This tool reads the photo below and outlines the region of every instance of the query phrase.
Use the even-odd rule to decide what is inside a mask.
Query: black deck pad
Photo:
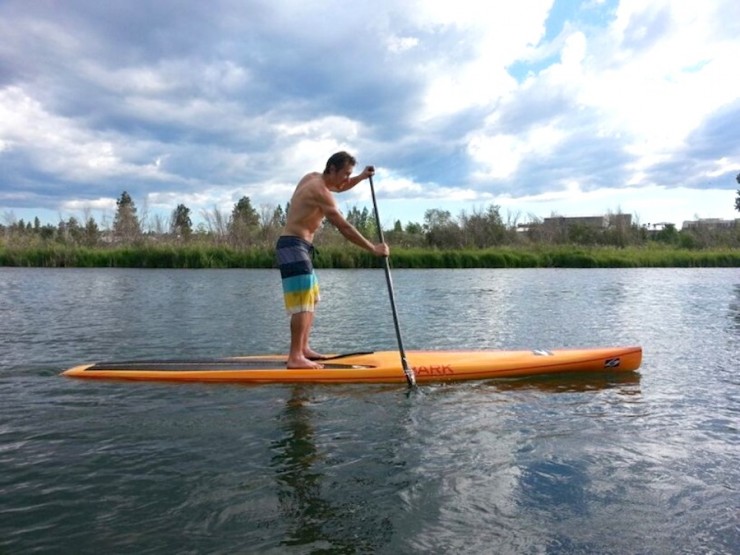
[[[208,359],[176,359],[142,360],[99,362],[89,367],[85,371],[233,371],[268,370],[277,369],[287,369],[285,361],[276,360],[267,358],[243,359],[239,360],[232,358],[212,358]],[[325,362],[329,360],[336,360],[344,357],[362,354],[371,354],[371,352],[361,352],[333,356],[319,361],[325,369],[350,369],[358,366],[354,365]]]

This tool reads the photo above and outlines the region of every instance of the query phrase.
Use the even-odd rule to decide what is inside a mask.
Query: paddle
[[[416,388],[416,383],[414,373],[409,367],[403,345],[395,302],[392,280],[390,270],[389,257],[384,257],[384,266],[386,279],[397,339],[402,365],[409,387]],[[380,220],[372,176],[369,176],[369,180],[379,240],[381,243],[385,243]]]

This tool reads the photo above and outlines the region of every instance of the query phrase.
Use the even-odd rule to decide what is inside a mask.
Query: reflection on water
[[[594,391],[604,389],[618,388],[621,394],[630,395],[639,395],[640,374],[636,372],[616,372],[611,374],[599,373],[592,373],[552,376],[542,376],[524,379],[500,380],[488,382],[491,386],[501,391],[525,390],[529,389],[552,393],[581,392]]]
[[[279,486],[277,494],[282,514],[286,522],[287,536],[282,543],[287,546],[298,545],[314,548],[335,544],[327,538],[322,528],[325,522],[335,515],[329,504],[322,498],[321,491],[324,486],[324,477],[315,467],[320,457],[314,442],[314,432],[310,422],[310,415],[307,406],[308,398],[303,387],[296,387],[293,392],[279,420],[283,436],[273,442],[272,447],[274,454],[272,460]]]
[[[322,411],[339,409],[324,406],[334,400],[316,399],[315,388],[293,387],[290,397],[278,418],[281,435],[271,443],[272,458],[271,463],[277,484],[277,497],[285,534],[279,543],[286,548],[300,547],[300,551],[373,552],[389,544],[395,531],[392,518],[397,509],[391,502],[400,484],[396,458],[385,446],[372,449],[374,442],[388,443],[387,439],[365,428],[372,416],[366,412],[365,417],[356,419],[352,431],[335,430],[319,415]],[[352,399],[338,388],[336,392],[341,404]],[[392,496],[385,499],[375,499],[384,489]],[[317,421],[324,424],[325,429],[316,431]],[[377,422],[381,429],[387,430],[381,419]]]
[[[534,534],[527,514],[534,509],[531,491],[547,484],[554,474],[544,469],[556,463],[528,463],[536,437],[568,434],[574,431],[538,409],[530,392],[540,395],[612,392],[621,395],[638,395],[639,376],[631,374],[608,377],[573,376],[552,380],[483,382],[460,388],[443,385],[428,387],[419,397],[408,399],[414,408],[394,415],[381,407],[355,422],[356,429],[336,435],[327,430],[316,431],[317,422],[327,424],[325,413],[337,408],[314,388],[295,387],[278,418],[281,436],[271,442],[271,463],[278,486],[277,496],[286,533],[280,544],[312,550],[331,549],[337,552],[405,552],[453,551],[474,545],[485,551],[493,540],[512,544],[512,537],[522,536],[517,543],[535,546],[552,535],[544,529]],[[513,426],[505,421],[512,402],[532,412]],[[391,388],[379,388],[368,400],[383,405],[399,393]],[[388,418],[401,415],[406,437],[400,439],[395,424],[387,425]],[[544,490],[555,498],[563,494],[556,477]],[[564,462],[559,468],[576,487],[577,477],[574,469]],[[544,420],[525,433],[521,428],[537,414]],[[482,527],[473,537],[466,532],[472,519]],[[357,460],[351,454],[357,443],[366,444]],[[538,429],[546,420],[550,432],[542,436]],[[501,396],[515,390],[522,394],[514,399]],[[347,390],[337,388],[332,395],[343,397]],[[394,498],[401,502],[404,513],[400,514]],[[567,506],[571,501],[566,497],[557,502]],[[461,414],[461,405],[471,409]],[[408,523],[409,514],[418,516]],[[573,398],[574,406],[583,404]]]

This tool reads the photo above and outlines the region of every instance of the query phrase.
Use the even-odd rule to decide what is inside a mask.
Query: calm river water
[[[196,357],[283,352],[289,342],[277,271],[250,270],[0,269],[0,553],[388,553],[615,553],[740,553],[740,270],[732,269],[492,270],[397,270],[392,275],[406,349],[520,349],[642,344],[645,356],[640,373],[605,379],[593,376],[423,386],[418,394],[408,394],[404,385],[262,386],[88,382],[60,377],[58,372],[77,363],[106,359]],[[314,348],[336,352],[395,348],[396,342],[383,271],[319,271],[324,298],[316,320]]]

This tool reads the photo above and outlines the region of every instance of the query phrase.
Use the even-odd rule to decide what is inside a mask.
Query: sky
[[[298,0],[1,0],[0,19],[0,224],[38,217],[43,224],[90,217],[110,226],[123,190],[130,194],[145,225],[167,221],[178,203],[187,206],[196,225],[218,212],[227,215],[244,195],[262,215],[288,202],[297,181],[309,171],[322,171],[329,155],[348,149],[362,166],[376,166],[374,182],[383,227],[422,221],[427,210],[446,210],[454,217],[498,206],[505,221],[514,224],[552,216],[586,216],[628,212],[639,224],[740,217],[734,207],[740,170],[740,4],[737,0],[703,2],[663,0],[520,0],[516,2],[468,0],[357,0],[353,2]],[[341,210],[373,206],[367,181],[336,197]]]

